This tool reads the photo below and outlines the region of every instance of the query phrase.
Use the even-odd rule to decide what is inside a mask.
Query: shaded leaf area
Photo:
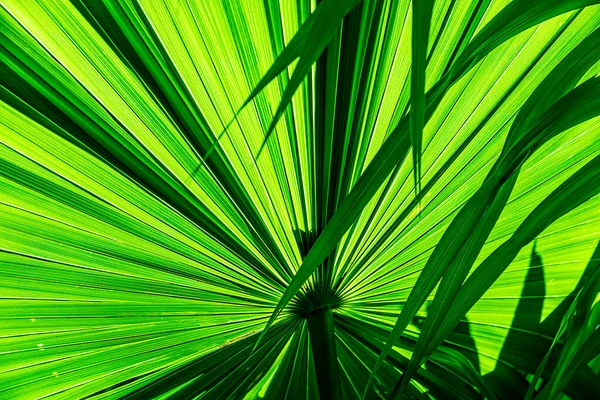
[[[484,376],[484,379],[502,390],[498,398],[524,398],[530,384],[526,378],[528,374],[532,374],[530,365],[539,365],[550,347],[552,341],[548,339],[554,337],[558,332],[558,324],[563,315],[561,313],[573,298],[568,297],[549,315],[542,322],[542,313],[546,282],[545,284],[543,262],[541,256],[536,252],[534,243],[531,253],[531,259],[521,295],[510,330],[505,340],[498,361],[515,367],[515,372],[521,371],[511,380],[507,380],[497,365],[496,370]],[[580,372],[570,388],[566,388],[565,393],[572,398],[586,399],[592,393],[600,393],[600,379],[587,367]],[[543,379],[547,382],[557,364],[558,357],[555,353],[546,363],[548,370],[543,371]],[[573,390],[574,387],[586,388],[584,390]],[[590,268],[592,261],[586,269]],[[584,273],[583,277],[590,274]]]
[[[560,354],[556,367],[546,384],[540,391],[538,398],[552,398],[562,391],[570,380],[577,379],[581,369],[587,370],[587,364],[598,355],[598,337],[597,332],[599,319],[598,314],[594,312],[594,307],[597,311],[595,301],[600,291],[600,242],[593,253],[581,279],[574,290],[572,302],[564,302],[568,309],[564,312],[559,329],[554,335],[554,339],[543,360],[538,367],[527,394],[527,398],[531,398],[539,378],[544,372],[548,361]]]
[[[523,246],[541,233],[542,230],[562,215],[561,212],[567,212],[598,193],[600,186],[593,184],[597,179],[597,175],[600,171],[597,167],[600,158],[596,157],[589,162],[555,190],[532,212],[515,232],[511,238],[498,248],[476,269],[461,288],[454,303],[450,308],[434,337],[431,342],[438,345],[462,317],[499,277]],[[560,213],[556,207],[564,206]],[[420,335],[419,341],[424,336]],[[430,350],[436,347],[430,346]]]
[[[468,344],[473,342],[473,338],[465,334],[469,323],[463,322],[448,338],[447,342],[433,353],[417,373],[414,379],[430,388],[430,394],[435,398],[523,398],[528,386],[527,375],[536,372],[532,368],[543,356],[551,341],[532,328],[520,332],[512,325],[506,340],[514,340],[514,331],[518,333],[526,345],[534,345],[526,351],[520,345],[510,349],[504,341],[503,350],[498,357],[495,371],[481,376],[471,361],[476,349]],[[362,341],[362,345],[373,350],[375,354],[370,359],[381,351],[389,328],[377,328],[341,315],[338,319],[341,330],[354,329],[355,335],[370,338]],[[588,368],[580,371],[581,376],[566,386],[565,393],[575,398],[584,399],[592,393],[598,393],[600,379]],[[408,365],[410,355],[416,344],[413,336],[401,338],[396,349],[387,360],[388,364],[399,366],[403,369]],[[374,381],[374,387],[368,390],[383,393],[384,397],[388,395],[400,377],[397,372],[391,375],[388,371]],[[549,380],[557,360],[554,359],[544,377]],[[380,381],[384,377],[388,377],[389,381]],[[389,369],[389,365],[384,364],[382,368]],[[368,399],[375,394],[367,394]]]
[[[449,346],[455,349],[463,352],[464,356],[471,364],[473,369],[479,374],[481,374],[481,370],[476,343],[470,331],[471,331],[468,318],[466,318],[457,325],[451,335]],[[420,329],[422,329],[425,317],[418,316],[413,319],[413,324]],[[430,308],[428,304],[427,309],[428,313]]]
[[[315,399],[321,398],[510,399],[523,397],[584,399],[598,392],[598,271],[600,227],[599,165],[600,155],[600,6],[593,0],[497,0],[493,1],[325,0],[163,1],[147,0],[4,0],[0,5],[0,384],[0,398]]]
[[[375,361],[385,342],[386,330],[364,322],[341,315],[338,321],[338,333],[340,341],[346,347],[345,351],[351,351],[365,363],[362,372],[355,377],[353,392],[347,393],[350,398],[359,395],[361,388],[354,386],[368,378],[369,369],[367,361]],[[417,374],[416,381],[426,385],[435,397],[468,398],[479,398],[477,393],[466,382],[466,373],[461,369],[454,369],[451,363],[444,361],[444,357],[440,354],[440,359],[435,361]],[[390,393],[393,385],[400,375],[394,368],[404,368],[408,362],[408,358],[400,352],[394,352],[383,367],[383,371],[370,390],[378,394],[384,396]],[[406,339],[397,344],[400,348],[408,350],[414,348],[414,340]],[[344,353],[344,347],[338,344],[340,355]],[[414,396],[414,389],[410,389],[408,394]]]
[[[514,361],[514,354],[527,354],[539,359],[539,353],[536,349],[543,348],[548,339],[526,333],[531,332],[548,333],[541,330],[542,313],[545,294],[545,282],[542,258],[535,252],[535,243],[531,253],[531,259],[521,294],[521,298],[515,311],[515,317],[512,322],[510,331],[506,337],[499,356],[500,364],[494,371],[484,376],[484,379],[502,389],[502,393],[498,396],[503,399],[518,398],[524,398],[529,385],[526,379],[515,370],[513,379],[507,380],[502,370],[503,362],[515,366],[520,363]]]

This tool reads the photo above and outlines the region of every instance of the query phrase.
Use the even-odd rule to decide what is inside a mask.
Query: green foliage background
[[[0,399],[74,398],[221,398],[320,399],[397,398],[503,399],[600,398],[600,241],[600,1],[587,0],[103,0],[0,0]]]

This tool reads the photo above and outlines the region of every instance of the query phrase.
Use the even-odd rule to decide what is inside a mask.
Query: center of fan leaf
[[[334,309],[340,306],[342,302],[338,294],[327,288],[321,288],[321,291],[317,288],[311,288],[310,290],[297,294],[290,304],[292,311],[302,316],[305,316],[316,311],[327,308]]]

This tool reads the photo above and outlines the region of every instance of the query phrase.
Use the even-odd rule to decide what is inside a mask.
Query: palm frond
[[[407,398],[494,399],[587,399],[600,396],[599,356],[600,124],[600,6],[596,0],[510,0],[455,1],[365,0],[323,1],[5,0],[0,3],[0,383],[0,399],[62,398],[309,399]]]

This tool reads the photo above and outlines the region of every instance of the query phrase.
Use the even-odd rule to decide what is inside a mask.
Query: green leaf
[[[341,24],[344,18],[361,0],[344,0],[340,1],[330,0],[323,0],[300,28],[296,34],[265,74],[239,109],[238,113],[258,95],[264,88],[295,60],[298,59],[292,74],[269,126],[266,130],[264,141],[258,151],[259,155],[274,130],[277,123],[292,100],[294,94],[309,72],[311,67],[322,53]],[[219,137],[216,142],[207,152],[206,157],[208,157],[220,139]]]
[[[436,334],[432,343],[437,346],[444,338],[474,304],[489,288],[515,257],[521,248],[530,242],[553,222],[600,192],[600,184],[596,183],[600,174],[600,156],[597,156],[574,174],[556,189],[531,213],[512,236],[489,256],[484,261],[469,277],[462,286],[445,320]]]
[[[403,378],[404,385],[408,382],[415,368],[421,361],[427,347],[442,323],[455,297],[499,217],[514,187],[520,170],[518,167],[545,141],[566,128],[552,125],[547,115],[552,115],[553,121],[558,120],[572,126],[579,122],[563,121],[560,116],[554,115],[554,110],[564,110],[565,104],[571,106],[572,99],[586,92],[593,98],[597,82],[590,80],[563,98],[542,114],[546,107],[577,83],[581,76],[600,58],[600,54],[595,51],[600,45],[600,29],[597,30],[576,47],[545,79],[524,104],[511,127],[503,153],[479,191],[468,201],[447,230],[429,259],[413,290],[420,297],[409,298],[398,320],[398,328],[390,340],[394,341],[414,316],[441,277],[441,281],[430,310],[431,315],[427,318],[415,353]],[[537,146],[514,155],[509,149],[525,149],[527,138],[535,138]],[[501,172],[504,160],[513,160],[505,172]],[[592,106],[586,111],[579,109],[585,118],[589,118]],[[494,183],[505,179],[510,176],[499,188]],[[519,136],[518,132],[528,132],[527,135]],[[586,104],[588,98],[582,100],[582,104]],[[503,175],[493,177],[497,173]],[[593,88],[587,91],[587,86]],[[536,119],[541,121],[536,124]]]
[[[266,328],[273,322],[281,310],[291,299],[328,255],[332,252],[338,242],[360,214],[360,210],[366,205],[395,166],[404,159],[405,154],[399,149],[403,149],[402,135],[407,129],[408,122],[404,117],[388,137],[363,173],[358,181],[338,209],[316,241],[304,260],[302,265],[290,283],[275,309]],[[425,119],[427,121],[441,100],[441,96],[459,76],[455,74],[448,73],[447,86],[436,86],[430,90],[432,99],[428,105]],[[576,8],[578,4],[574,3],[565,8],[557,3],[552,8],[545,9],[541,18],[550,18],[560,13]],[[527,15],[525,21],[516,27],[511,24],[507,29],[512,35],[516,34],[540,21]],[[489,52],[504,41],[510,38],[502,35],[503,41],[493,41],[491,46],[477,47],[467,51],[471,54],[479,54]],[[388,160],[394,156],[395,163]],[[471,64],[466,69],[471,69],[475,65]],[[410,318],[405,320],[406,325]],[[399,335],[396,330],[394,335]],[[411,310],[414,314],[417,310]]]
[[[379,188],[378,184],[381,176],[395,164],[399,155],[406,156],[410,147],[410,142],[408,133],[404,126],[395,129],[386,141],[388,152],[384,153],[378,153],[376,157],[369,165],[346,198],[317,239],[297,272],[281,297],[263,332],[266,332],[282,310],[335,247],[338,241],[361,213],[363,207],[367,204],[371,197]]]
[[[553,395],[560,392],[569,382],[572,377],[577,371],[595,358],[600,353],[600,331],[596,329],[581,345],[575,353],[570,357],[568,365],[564,369],[561,368],[562,373],[561,379],[557,381],[554,377],[545,388],[540,393],[537,398],[546,399],[554,398]]]
[[[543,391],[544,395],[540,394],[541,398],[552,398],[562,391],[573,375],[572,370],[576,370],[580,366],[586,364],[596,356],[590,348],[598,347],[598,338],[593,338],[598,328],[600,319],[592,315],[592,309],[595,303],[597,296],[600,291],[600,262],[594,259],[600,252],[600,244],[592,256],[592,274],[581,289],[569,310],[565,315],[561,329],[557,334],[555,341],[559,340],[562,336],[566,336],[565,344],[556,368],[554,370],[552,377]]]
[[[411,91],[411,111],[409,115],[410,121],[410,131],[413,160],[413,164],[415,184],[415,195],[418,195],[420,191],[422,139],[423,129],[425,122],[425,87],[427,63],[427,56],[429,33],[434,0],[426,0],[413,2],[412,35]]]
[[[594,4],[598,4],[598,0],[571,0],[567,1],[555,0],[536,0],[532,1],[518,0],[510,3],[487,24],[481,30],[467,46],[453,67],[452,75],[462,76],[478,62],[505,41],[529,28],[563,13]]]
[[[594,275],[583,273],[586,280],[580,288],[575,287],[576,295],[574,300],[570,305],[562,317],[560,326],[553,340],[551,345],[543,359],[538,366],[535,374],[531,381],[525,397],[527,399],[532,399],[539,380],[557,343],[562,339],[567,331],[573,329],[569,327],[574,324],[576,312],[576,307],[581,309],[580,302],[584,290],[593,294],[594,286],[598,284],[598,256],[600,256],[600,243],[596,248],[585,271],[591,270]]]
[[[385,398],[398,392],[400,377],[408,399],[521,398],[555,338],[559,338],[539,375],[545,385],[539,394],[583,400],[600,392],[597,364],[581,345],[595,351],[593,328],[600,311],[581,290],[595,291],[588,261],[599,238],[600,196],[588,198],[596,172],[575,172],[600,154],[597,100],[599,6],[590,1],[434,1],[389,0],[321,1],[271,0],[174,2],[146,0],[3,0],[0,15],[0,398],[135,398],[270,399]],[[438,322],[443,329],[469,274],[507,242],[527,219],[531,233],[578,202],[583,202],[535,237],[535,258],[522,248],[491,286],[438,342]],[[419,307],[377,371],[373,370],[402,309],[417,307],[412,289],[421,285],[431,257],[444,261],[442,283]],[[453,230],[465,240],[446,261],[439,253]],[[577,298],[571,314],[559,335],[561,318]],[[460,213],[465,207],[477,210],[473,218]],[[471,228],[455,230],[455,218]],[[575,173],[581,183],[567,180]]]

